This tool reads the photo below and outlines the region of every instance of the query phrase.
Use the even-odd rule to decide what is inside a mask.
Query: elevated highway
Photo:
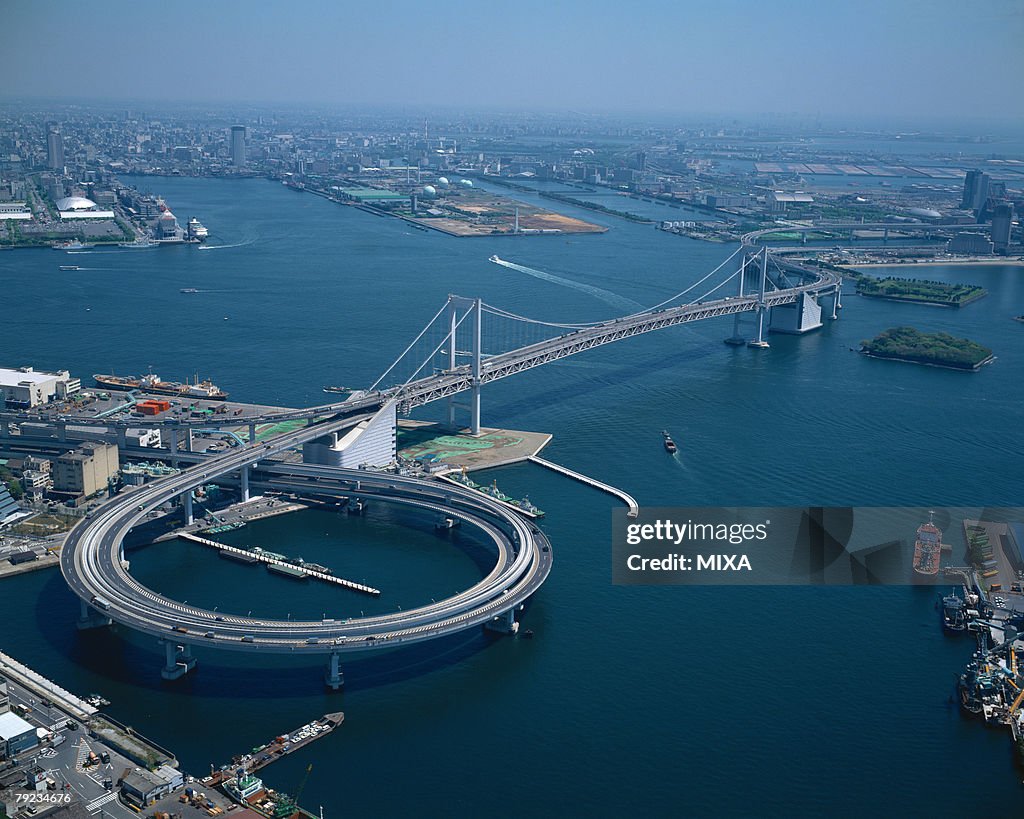
[[[345,494],[354,492],[461,520],[480,531],[495,547],[496,566],[478,583],[456,596],[416,609],[372,617],[307,621],[286,621],[221,614],[171,600],[143,586],[128,573],[123,561],[123,537],[153,508],[220,475],[256,463],[351,419],[299,430],[267,443],[256,444],[210,459],[195,468],[119,495],[96,510],[70,534],[61,555],[61,568],[71,588],[83,602],[83,624],[101,624],[108,618],[160,639],[167,649],[166,678],[178,677],[192,666],[191,645],[200,644],[231,650],[332,655],[327,681],[336,687],[342,683],[337,658],[344,653],[381,649],[426,640],[482,624],[508,631],[515,630],[514,611],[540,587],[551,568],[550,543],[537,527],[476,492],[433,482],[357,470],[332,470],[332,478],[324,479],[324,468],[279,464],[278,470],[296,472],[289,480],[274,479],[281,487],[306,492],[315,486],[316,494]]]
[[[191,492],[197,487],[238,470],[244,498],[248,496],[250,468],[284,452],[372,417],[382,406],[394,400],[401,412],[469,390],[475,395],[474,429],[478,428],[481,385],[606,344],[672,326],[710,318],[764,311],[840,290],[841,278],[832,271],[811,269],[779,260],[799,281],[795,285],[766,291],[763,272],[760,293],[722,298],[648,310],[583,327],[540,342],[484,358],[480,351],[481,302],[450,297],[453,337],[456,305],[469,302],[476,315],[474,360],[393,388],[358,394],[338,403],[243,418],[120,422],[125,426],[159,426],[169,432],[175,454],[178,429],[238,426],[305,418],[307,425],[264,442],[250,442],[217,455],[205,456],[192,468],[119,495],[96,509],[71,532],[60,557],[63,574],[83,605],[81,626],[118,622],[162,640],[166,651],[165,677],[178,677],[192,666],[191,645],[200,644],[229,650],[329,655],[327,683],[338,688],[342,679],[338,659],[344,653],[382,649],[430,639],[478,625],[514,631],[514,611],[539,588],[551,569],[551,546],[540,529],[501,505],[464,488],[380,473],[345,470],[277,462],[262,467],[271,486],[321,494],[356,492],[461,520],[480,531],[494,547],[497,561],[491,572],[476,585],[451,598],[409,611],[358,619],[295,622],[220,614],[166,598],[143,586],[128,573],[123,556],[124,536],[153,509],[180,496],[185,499],[186,517],[191,517]],[[73,419],[63,423],[111,427],[109,418]],[[0,425],[13,420],[38,420],[30,414],[0,414]],[[762,270],[769,257],[764,250]]]

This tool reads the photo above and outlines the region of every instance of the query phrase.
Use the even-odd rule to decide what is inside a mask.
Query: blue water
[[[931,591],[908,588],[624,588],[610,585],[611,498],[530,464],[490,472],[510,495],[526,494],[549,513],[543,525],[554,545],[554,572],[524,615],[533,641],[489,637],[474,631],[433,644],[346,663],[346,691],[333,696],[322,689],[319,668],[297,661],[200,650],[197,672],[174,684],[161,682],[159,646],[123,630],[79,634],[72,626],[78,605],[53,571],[3,581],[3,649],[78,692],[99,691],[113,701],[110,713],[177,751],[185,768],[196,773],[330,710],[346,711],[344,728],[265,771],[269,785],[294,792],[309,762],[315,764],[301,801],[326,815],[667,815],[964,814],[979,803],[1008,806],[1021,797],[1009,736],[964,719],[948,700],[971,643],[942,635]],[[1021,425],[1024,337],[1024,267],[928,268],[927,277],[983,284],[991,295],[958,311],[847,298],[841,319],[804,338],[773,336],[768,352],[726,347],[731,320],[676,328],[613,344],[486,387],[484,424],[554,433],[546,457],[625,488],[644,505],[1020,505],[1024,492]],[[557,281],[566,278],[644,304],[655,304],[693,282],[733,251],[574,208],[558,209],[610,227],[601,235],[459,239],[425,232],[260,180],[146,179],[182,219],[195,214],[211,229],[210,246],[96,252],[75,256],[84,271],[58,272],[68,257],[51,249],[0,253],[5,326],[3,363],[69,368],[76,374],[153,371],[176,380],[198,370],[242,400],[293,406],[323,401],[322,384],[368,384],[384,369],[453,291],[547,320],[589,321],[614,316],[616,309],[593,293]],[[229,535],[231,541],[301,555],[386,589],[379,606],[415,605],[479,576],[480,555],[471,538],[441,538],[420,520],[393,528],[383,507],[357,522],[316,510],[259,523]],[[132,569],[149,584],[192,602],[283,616],[367,608],[356,595],[277,578],[177,543],[133,550]],[[995,349],[997,362],[973,375],[867,359],[849,350],[884,328],[907,323],[967,336]],[[523,275],[486,261],[494,253],[554,278]],[[660,431],[668,428],[682,447],[676,458],[663,453]]]

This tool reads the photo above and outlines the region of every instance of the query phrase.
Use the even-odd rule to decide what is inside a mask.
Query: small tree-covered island
[[[879,278],[863,275],[857,281],[856,287],[858,294],[868,297],[945,306],[959,307],[967,304],[987,294],[986,290],[980,286],[965,284],[953,284],[917,279]]]
[[[993,360],[992,350],[968,339],[956,337],[946,333],[923,333],[912,327],[899,327],[885,330],[873,339],[862,342],[861,353],[873,357],[963,370],[974,371]]]

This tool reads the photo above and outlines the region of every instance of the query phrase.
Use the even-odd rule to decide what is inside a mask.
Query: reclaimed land
[[[861,353],[870,357],[886,359],[966,371],[977,371],[981,366],[995,360],[991,350],[970,340],[953,336],[946,333],[923,333],[912,327],[898,327],[884,331],[873,339],[862,342]]]
[[[871,298],[944,306],[961,307],[986,295],[988,291],[979,286],[964,284],[950,284],[927,280],[886,277],[881,279],[863,275],[857,282],[856,288],[858,294]]]

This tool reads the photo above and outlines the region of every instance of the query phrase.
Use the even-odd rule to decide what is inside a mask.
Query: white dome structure
[[[436,198],[437,194],[436,188],[430,185],[428,185],[423,187],[422,191],[422,195],[426,198]]]
[[[447,188],[450,184],[449,179],[441,175],[436,182],[437,186],[443,188]]]
[[[86,197],[73,196],[60,199],[56,203],[57,211],[78,211],[91,210],[97,207],[96,203]]]

